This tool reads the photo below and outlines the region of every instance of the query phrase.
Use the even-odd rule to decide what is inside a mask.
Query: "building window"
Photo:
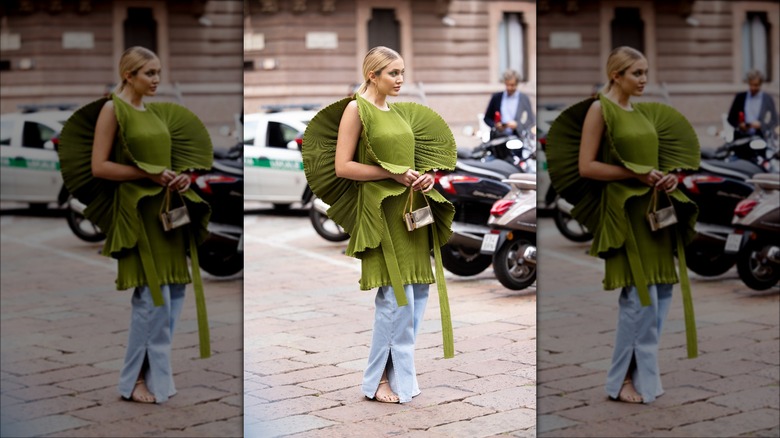
[[[372,12],[371,18],[368,23],[368,42],[369,48],[380,46],[385,46],[401,53],[400,34],[400,25],[396,18],[394,9],[378,9],[374,8]]]
[[[124,22],[124,40],[125,48],[136,46],[141,46],[157,52],[157,23],[154,18],[154,14],[152,8],[143,8],[131,7],[127,9],[127,17]]]
[[[761,72],[766,81],[769,81],[772,77],[770,58],[771,51],[770,26],[766,12],[752,12],[750,11],[746,13],[745,20],[742,24],[741,32],[742,52],[742,74],[743,78],[749,70],[755,69]]]
[[[522,81],[528,81],[526,57],[527,50],[526,45],[526,29],[527,27],[523,21],[523,14],[515,12],[505,12],[500,23],[498,28],[499,58],[499,71],[503,72],[509,69],[512,69],[518,72]]]
[[[645,53],[644,33],[645,31],[640,9],[628,7],[616,7],[614,13],[614,17],[610,24],[611,36],[611,48],[623,46],[628,46]]]

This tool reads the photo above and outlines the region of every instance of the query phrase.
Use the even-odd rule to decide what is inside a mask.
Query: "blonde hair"
[[[152,60],[159,59],[154,52],[144,47],[138,46],[134,46],[125,50],[121,56],[119,63],[119,73],[120,81],[115,88],[113,92],[116,94],[120,93],[128,81],[124,77],[127,72],[131,72],[134,76],[143,65]]]
[[[617,71],[621,76],[633,63],[646,58],[640,51],[628,46],[619,46],[611,51],[608,58],[606,66],[606,71],[608,82],[601,88],[600,92],[604,94],[608,92],[613,84],[612,74]]]
[[[384,68],[393,61],[402,57],[394,50],[384,46],[377,46],[368,51],[364,58],[362,71],[363,70],[364,81],[358,91],[358,94],[365,92],[370,82],[369,74],[372,70],[378,77]]]

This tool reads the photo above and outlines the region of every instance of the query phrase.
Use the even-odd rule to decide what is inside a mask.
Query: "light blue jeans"
[[[119,380],[119,391],[122,397],[130,398],[136,382],[145,360],[148,359],[148,364],[143,377],[149,390],[154,396],[158,404],[164,402],[176,393],[171,365],[171,347],[174,330],[183,305],[186,285],[182,284],[161,285],[164,304],[158,307],[154,306],[149,288],[147,286],[135,288],[132,298],[132,309],[126,356]]]
[[[397,306],[393,288],[389,286],[380,287],[375,297],[375,317],[373,335],[367,366],[363,378],[362,389],[365,396],[371,398],[375,396],[383,371],[387,368],[387,377],[392,390],[397,394],[401,403],[409,402],[412,398],[420,393],[414,361],[414,352],[416,337],[423,319],[429,293],[429,284],[404,285],[404,290],[408,302],[407,306]]]
[[[644,403],[650,403],[663,393],[658,364],[658,353],[660,334],[670,307],[673,285],[669,284],[648,285],[652,305],[644,307],[640,303],[637,291],[634,286],[623,288],[619,300],[619,311],[614,352],[611,365],[607,376],[606,391],[610,397],[617,399],[633,357],[636,365],[631,374],[631,379],[636,390],[642,397]]]

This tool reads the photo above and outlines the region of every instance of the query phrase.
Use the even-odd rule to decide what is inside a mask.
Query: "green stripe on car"
[[[284,160],[263,158],[245,157],[244,162],[245,166],[269,168],[279,170],[285,170],[298,171],[303,170],[303,162],[294,160]]]
[[[60,164],[58,161],[38,159],[27,159],[19,157],[12,158],[10,157],[3,157],[0,161],[0,166],[6,167],[35,170],[52,171],[60,171]]]

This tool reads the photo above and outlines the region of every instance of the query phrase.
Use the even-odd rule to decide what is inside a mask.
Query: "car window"
[[[56,131],[48,126],[35,122],[25,122],[23,126],[22,143],[22,147],[35,148],[43,148],[46,141],[47,141],[56,135]]]
[[[244,130],[243,139],[243,143],[246,145],[253,145],[254,143],[256,132],[258,125],[258,121],[245,121],[243,132]]]
[[[0,145],[11,145],[11,138],[13,130],[14,125],[12,120],[0,120]]]
[[[286,148],[288,143],[296,138],[298,134],[298,130],[286,124],[278,122],[268,122],[267,145],[269,147]]]

